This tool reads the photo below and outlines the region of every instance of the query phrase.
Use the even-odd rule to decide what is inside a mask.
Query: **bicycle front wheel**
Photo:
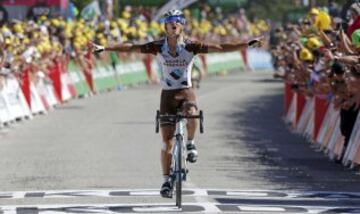
[[[182,146],[178,146],[177,150],[176,165],[176,206],[179,208],[183,207],[182,206]]]

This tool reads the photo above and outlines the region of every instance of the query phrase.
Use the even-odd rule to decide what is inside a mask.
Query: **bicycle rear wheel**
[[[179,208],[183,207],[182,206],[182,168],[182,148],[181,143],[177,144],[179,145],[177,149],[176,166],[175,164],[176,176],[176,206]],[[181,139],[176,139],[178,140],[183,140]],[[180,136],[179,138],[181,138]],[[181,142],[183,141],[179,141]]]

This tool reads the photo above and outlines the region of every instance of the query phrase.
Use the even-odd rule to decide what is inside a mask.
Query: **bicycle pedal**
[[[182,169],[182,173],[188,174],[189,170],[187,169]]]

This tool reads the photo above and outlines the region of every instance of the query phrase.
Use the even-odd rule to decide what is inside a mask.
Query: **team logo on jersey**
[[[165,81],[167,85],[167,86],[171,87],[172,85],[172,81],[166,78]]]
[[[180,79],[184,72],[183,71],[179,69],[174,69],[176,70],[171,71],[169,75],[175,79],[176,80]]]
[[[188,81],[184,81],[180,83],[183,84],[181,85],[188,86]]]

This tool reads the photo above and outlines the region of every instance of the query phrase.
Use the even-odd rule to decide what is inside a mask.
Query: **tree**
[[[75,5],[79,11],[80,13],[82,9],[87,5],[93,1],[94,0],[72,0]]]

